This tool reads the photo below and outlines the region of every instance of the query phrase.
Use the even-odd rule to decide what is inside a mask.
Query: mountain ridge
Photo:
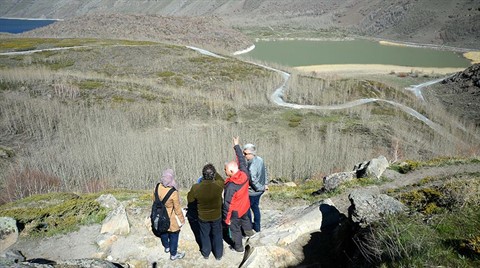
[[[343,31],[348,33],[395,40],[473,48],[479,48],[478,42],[480,35],[478,29],[480,25],[480,7],[471,1],[461,0],[454,2],[445,0],[435,1],[431,0],[423,1],[402,0],[396,1],[391,0],[385,1],[348,0],[340,3],[336,1],[319,1],[303,0],[291,2],[286,0],[276,1],[271,0],[255,1],[244,0],[240,1],[227,0],[211,2],[197,0],[185,2],[167,0],[136,2],[107,0],[97,1],[90,0],[73,3],[65,0],[41,1],[30,2],[25,0],[13,1],[1,0],[1,4],[4,8],[0,12],[0,16],[9,17],[34,17],[57,18],[65,19],[88,14],[104,14],[113,13],[143,15],[176,16],[181,17],[218,16],[231,26],[237,28],[264,28],[272,31],[268,34],[290,33],[299,30],[320,31],[324,30],[333,31]]]

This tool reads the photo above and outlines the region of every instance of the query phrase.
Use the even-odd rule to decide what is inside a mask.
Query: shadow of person
[[[338,209],[331,205],[327,204],[320,204],[319,209],[322,214],[322,221],[320,227],[320,231],[311,233],[309,241],[303,247],[303,252],[304,258],[299,264],[290,267],[325,267],[329,268],[346,267],[354,267],[352,260],[352,247],[354,247],[354,243],[352,239],[353,233],[350,222],[346,216],[338,211]]]

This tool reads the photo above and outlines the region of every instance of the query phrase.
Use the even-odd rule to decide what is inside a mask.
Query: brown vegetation
[[[231,149],[231,136],[240,134],[243,142],[257,143],[260,155],[267,161],[270,177],[288,180],[303,180],[320,173],[329,173],[338,168],[344,170],[364,160],[382,154],[391,159],[399,160],[399,151],[404,159],[418,159],[463,154],[475,140],[460,129],[449,128],[452,133],[462,138],[463,143],[446,139],[424,124],[386,104],[375,104],[337,111],[298,111],[276,107],[269,100],[269,96],[283,81],[278,74],[232,58],[221,59],[202,55],[192,50],[174,45],[135,43],[124,45],[107,42],[103,45],[89,46],[87,41],[71,38],[71,43],[87,44],[85,48],[1,57],[0,91],[0,144],[15,150],[15,161],[7,162],[1,177],[2,184],[15,183],[14,174],[21,173],[27,168],[47,174],[53,174],[61,180],[63,191],[94,191],[109,187],[119,188],[150,189],[158,179],[162,169],[169,167],[174,169],[181,187],[189,187],[206,161],[218,167],[233,156]],[[286,97],[298,102],[307,101],[324,104],[340,103],[357,98],[377,96],[404,102],[408,105],[419,105],[402,92],[378,82],[351,80],[325,80],[294,75]],[[421,111],[449,127],[436,110],[431,111],[420,105]],[[468,152],[475,155],[478,151]]]

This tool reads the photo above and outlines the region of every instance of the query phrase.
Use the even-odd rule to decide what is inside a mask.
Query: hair
[[[243,147],[244,152],[246,150],[247,150],[254,155],[256,155],[256,146],[253,144],[248,143],[250,144],[245,144]]]
[[[213,180],[215,177],[216,171],[215,167],[211,164],[209,164],[211,163],[207,164],[203,167],[202,172],[203,179],[208,180]]]

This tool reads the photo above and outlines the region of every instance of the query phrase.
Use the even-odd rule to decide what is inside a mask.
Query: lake
[[[259,41],[255,43],[255,49],[245,55],[254,59],[269,62],[277,63],[282,65],[291,67],[302,66],[328,64],[381,64],[420,67],[449,67],[462,68],[470,66],[470,61],[464,58],[460,53],[424,48],[382,45],[377,42],[363,40],[341,41],[318,41],[296,40],[281,40],[279,41]]]
[[[41,27],[46,26],[57,21],[58,20],[50,19],[24,19],[4,18],[0,18],[0,32],[12,33],[17,34],[17,33],[21,33]]]

